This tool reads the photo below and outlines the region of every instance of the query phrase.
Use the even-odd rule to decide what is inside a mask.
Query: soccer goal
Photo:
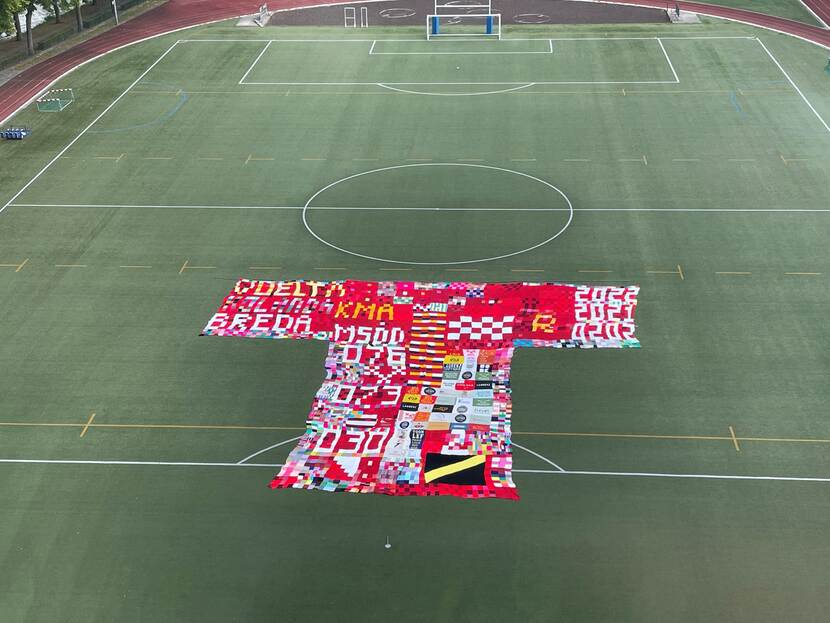
[[[501,40],[501,14],[493,14],[490,0],[476,2],[476,0],[455,0],[448,3],[439,0],[435,0],[433,14],[428,15],[426,24],[427,40],[439,37],[494,37]]]
[[[36,103],[38,111],[45,112],[60,112],[68,106],[74,101],[74,94],[72,89],[53,89],[46,92],[36,99]]]

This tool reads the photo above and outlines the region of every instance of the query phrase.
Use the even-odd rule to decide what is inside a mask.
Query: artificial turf
[[[830,478],[826,329],[830,160],[830,84],[824,51],[801,41],[733,24],[510,28],[507,36],[541,42],[420,43],[421,29],[237,29],[225,23],[167,36],[121,50],[77,70],[55,86],[74,88],[77,101],[58,115],[26,109],[12,121],[36,130],[24,143],[0,143],[0,225],[0,459],[230,463],[302,432],[306,412],[323,373],[324,344],[200,338],[198,333],[237,277],[640,283],[639,351],[521,351],[513,367],[514,440],[571,471]],[[829,483],[516,472],[521,502],[393,498],[266,489],[274,468],[207,465],[29,464],[0,463],[0,621],[518,620],[539,621],[816,621],[826,616]],[[496,261],[434,266],[372,261],[322,245],[304,226],[301,207],[319,190],[350,175],[389,167],[336,184],[313,199],[305,220],[318,236],[354,253],[410,262],[461,262],[520,251],[562,229],[569,213],[563,196],[528,175],[561,189],[574,206],[573,222],[557,239],[534,250]],[[598,37],[647,40],[555,42],[553,55],[369,55],[373,52],[544,50],[548,38]],[[507,94],[461,96],[406,94],[373,84],[385,80],[422,92],[475,93],[523,86]],[[14,195],[169,49],[168,53],[18,196]],[[368,40],[271,44],[244,80],[239,83],[269,38]],[[518,470],[549,470],[548,463],[516,449]],[[285,446],[259,456],[263,463],[280,463],[288,452]],[[759,37],[775,59],[754,38],[674,40],[678,37]]]

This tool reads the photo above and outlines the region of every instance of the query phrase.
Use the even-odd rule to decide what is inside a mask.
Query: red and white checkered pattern
[[[514,316],[505,316],[497,319],[491,316],[483,316],[477,319],[470,316],[460,316],[459,321],[451,320],[448,324],[447,340],[491,340],[495,341],[504,339],[512,334]]]

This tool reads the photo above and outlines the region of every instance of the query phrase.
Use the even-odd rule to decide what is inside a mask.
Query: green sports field
[[[26,141],[0,145],[0,446],[0,622],[217,621],[569,621],[602,622],[825,621],[830,607],[830,398],[827,313],[830,302],[830,82],[825,51],[802,41],[731,23],[712,21],[694,26],[507,27],[504,41],[424,40],[422,29],[235,28],[230,22],[179,32],[114,52],[69,74],[55,88],[73,88],[76,100],[60,113],[40,113],[31,105],[12,120],[35,131]],[[522,501],[402,498],[266,489],[293,442],[247,457],[299,435],[323,373],[324,343],[197,337],[225,294],[237,278],[591,282],[639,284],[638,350],[522,350],[513,362],[515,478]]]

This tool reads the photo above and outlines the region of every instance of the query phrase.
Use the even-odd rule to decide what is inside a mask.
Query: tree
[[[17,42],[21,40],[22,32],[19,15],[23,8],[23,0],[0,0],[0,32],[9,32],[14,28]]]
[[[25,2],[26,20],[26,46],[28,55],[34,55],[35,51],[32,29],[32,16],[36,8],[36,3],[33,1]]]
[[[82,0],[67,0],[68,8],[72,9],[74,13],[76,21],[76,28],[77,32],[81,32],[83,29],[83,19],[81,9],[82,4]]]

